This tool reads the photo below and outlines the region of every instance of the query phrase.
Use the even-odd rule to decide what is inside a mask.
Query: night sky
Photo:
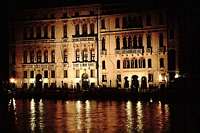
[[[181,38],[183,55],[182,55],[184,59],[184,71],[187,72],[191,73],[196,78],[200,79],[199,65],[200,57],[200,56],[197,55],[200,53],[199,30],[200,32],[200,8],[196,6],[198,5],[197,2],[190,0],[185,1],[171,0],[165,0],[161,2],[161,0],[123,0],[123,2],[129,3],[130,7],[133,8],[139,8],[143,9],[148,8],[167,8],[173,12],[171,13],[177,13],[180,18],[180,26],[182,27],[181,32]],[[71,4],[94,3],[100,2],[101,3],[114,3],[117,1],[121,1],[119,0],[28,0],[24,1],[20,0],[8,0],[7,3],[7,7],[6,14],[4,9],[2,10],[2,14],[5,15],[6,24],[4,24],[0,25],[4,27],[0,28],[6,30],[1,30],[1,38],[0,59],[2,63],[1,62],[0,69],[0,79],[4,79],[7,78],[8,74],[8,36],[7,38],[8,33],[7,26],[3,26],[8,24],[8,19],[10,15],[12,15],[18,10],[26,8],[52,7],[57,6],[69,5]]]

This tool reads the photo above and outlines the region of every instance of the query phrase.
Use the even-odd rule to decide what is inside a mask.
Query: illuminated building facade
[[[29,88],[35,86],[39,83],[44,88],[52,87],[79,88],[94,86],[100,86],[124,88],[132,88],[134,76],[138,78],[139,88],[143,88],[151,86],[158,86],[162,83],[166,84],[170,80],[172,80],[175,75],[179,71],[178,62],[178,56],[177,52],[178,42],[175,22],[170,26],[166,10],[149,10],[147,11],[127,10],[110,5],[92,4],[90,5],[72,6],[41,9],[32,9],[26,10],[18,14],[17,19],[10,26],[11,31],[10,54],[10,77],[15,77],[16,81],[16,85],[19,89],[20,87]]]

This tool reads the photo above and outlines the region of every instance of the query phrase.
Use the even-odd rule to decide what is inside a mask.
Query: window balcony
[[[96,67],[96,62],[73,62],[73,67],[76,68],[81,68],[92,67]]]
[[[50,43],[55,42],[55,39],[32,39],[28,40],[24,40],[23,43],[27,44],[28,43]]]
[[[72,40],[73,42],[86,41],[95,41],[96,40],[95,37],[73,37]]]
[[[115,50],[115,53],[118,54],[143,54],[143,49],[123,49],[119,50]]]

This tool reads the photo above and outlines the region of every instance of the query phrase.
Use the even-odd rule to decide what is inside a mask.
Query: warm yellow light
[[[177,74],[176,72],[175,78],[178,78],[179,76],[178,72]]]
[[[10,83],[15,83],[16,82],[14,78],[10,78]]]

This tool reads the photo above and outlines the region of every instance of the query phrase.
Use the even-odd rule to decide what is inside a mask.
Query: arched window
[[[23,63],[27,63],[27,55],[28,57],[27,51],[24,51],[23,56]]]
[[[146,66],[145,59],[143,57],[143,65],[142,65],[144,69]]]
[[[139,68],[142,68],[142,58],[140,58],[139,61]]]
[[[55,50],[52,50],[51,53],[51,62],[54,63],[55,63]]]
[[[48,61],[48,51],[46,49],[44,52],[44,62],[47,63]]]
[[[132,47],[132,39],[130,35],[128,38],[128,48],[131,49]]]
[[[91,55],[90,59],[91,57],[91,61],[95,61],[95,53],[94,49],[92,49],[90,50],[91,54],[90,52]]]
[[[79,35],[79,24],[76,24],[75,27],[75,34],[76,36]]]
[[[115,28],[120,28],[119,19],[120,18],[116,18],[115,21]]]
[[[76,53],[76,61],[80,61],[80,50],[78,48],[75,53]]]
[[[63,57],[64,63],[67,63],[67,50],[65,48],[64,53],[64,59]]]
[[[123,61],[123,68],[130,68],[130,62],[128,58],[125,58]]]
[[[137,37],[138,36],[134,35],[133,40],[133,48],[137,48]]]
[[[152,68],[152,64],[151,59],[148,59],[148,68]]]
[[[120,50],[120,38],[118,36],[116,39],[116,50]]]
[[[94,35],[94,24],[92,22],[90,25],[90,34],[93,35]]]
[[[125,35],[123,38],[123,48],[126,49],[127,49],[127,41]]]
[[[159,33],[159,47],[163,47],[163,33]]]
[[[34,51],[30,51],[30,62],[33,63],[34,63],[34,57],[35,59]]]
[[[51,38],[54,39],[55,39],[55,26],[53,24],[51,27]]]
[[[67,24],[64,24],[63,27],[63,38],[67,38]]]
[[[88,61],[88,53],[87,49],[84,49],[83,52],[83,61]]]
[[[143,42],[142,35],[139,35],[138,44],[139,42],[139,48],[142,48],[143,46]]]
[[[164,58],[160,58],[160,68],[163,68],[164,66]]]
[[[131,61],[131,68],[132,68],[136,67],[134,65],[135,61],[134,57]]]
[[[135,68],[138,68],[138,61],[139,60],[135,59]]]
[[[151,34],[149,32],[147,35],[147,48],[151,48]]]
[[[87,35],[87,24],[83,24],[82,27],[82,32],[83,30],[82,34],[84,35]]]
[[[117,69],[120,69],[120,60],[117,60]]]
[[[41,63],[41,61],[42,55],[40,49],[37,53],[37,63]]]
[[[126,68],[126,60],[124,58],[123,63],[123,68]]]
[[[46,24],[44,27],[44,37],[45,39],[48,38],[48,26]]]
[[[102,41],[102,50],[105,50],[105,38],[103,36]]]
[[[128,58],[126,61],[126,68],[130,68],[130,62]]]

